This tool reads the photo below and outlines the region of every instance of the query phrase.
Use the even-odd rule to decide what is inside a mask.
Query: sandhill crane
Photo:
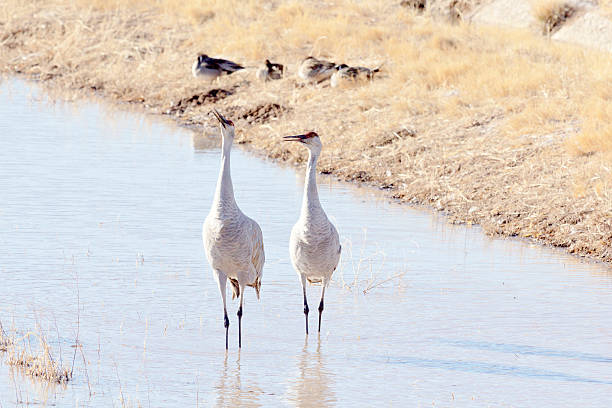
[[[332,87],[336,87],[343,82],[348,81],[353,81],[353,82],[369,80],[373,79],[375,73],[380,72],[380,67],[373,69],[368,68],[359,66],[351,67],[345,64],[335,66],[336,71],[332,75],[330,79],[330,83]]]
[[[245,287],[250,285],[254,288],[259,299],[263,265],[265,260],[262,231],[257,223],[242,212],[235,201],[230,171],[230,155],[234,134],[234,124],[215,110],[213,112],[219,122],[222,138],[222,151],[220,172],[211,209],[203,225],[203,243],[207,258],[219,287],[223,301],[224,319],[224,326],[226,330],[226,351],[228,347],[228,332],[229,322],[226,305],[226,280],[230,281],[233,293],[233,298],[240,297],[240,303],[237,314],[239,321],[239,349],[241,345],[241,322]]]
[[[284,65],[277,63],[273,63],[266,59],[265,64],[258,69],[256,73],[257,78],[264,81],[281,79],[284,73]]]
[[[306,282],[322,284],[321,298],[319,306],[319,333],[321,328],[321,317],[324,307],[324,296],[325,290],[339,261],[341,250],[338,233],[334,226],[328,219],[319,201],[316,180],[316,164],[322,148],[322,144],[318,135],[314,131],[300,135],[283,137],[287,141],[296,141],[301,143],[309,149],[309,157],[307,166],[303,200],[299,219],[292,229],[290,240],[290,254],[292,263],[301,280],[304,299],[304,311],[306,322],[306,334],[308,334],[308,315],[309,311],[306,293]]]
[[[192,73],[195,78],[209,79],[211,82],[224,74],[228,75],[245,68],[240,65],[228,60],[208,57],[206,54],[200,54],[192,66]]]
[[[311,83],[318,83],[330,78],[335,71],[336,64],[332,62],[317,59],[311,56],[304,59],[299,68],[298,75],[304,80]]]

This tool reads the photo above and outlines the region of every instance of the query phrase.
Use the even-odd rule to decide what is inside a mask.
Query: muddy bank
[[[481,224],[487,234],[522,237],[564,248],[571,253],[612,262],[612,198],[609,151],[602,147],[584,147],[574,140],[591,118],[581,108],[596,88],[602,104],[609,99],[612,74],[600,54],[550,43],[527,34],[460,25],[448,26],[405,11],[399,4],[343,9],[352,19],[323,17],[341,10],[270,3],[227,11],[166,9],[93,7],[60,1],[46,4],[9,2],[0,19],[0,69],[7,74],[22,74],[79,96],[94,93],[121,103],[137,104],[152,113],[168,116],[185,125],[211,125],[208,113],[213,106],[232,118],[238,127],[238,142],[269,158],[292,163],[303,163],[305,152],[280,142],[282,135],[316,129],[326,145],[318,169],[344,180],[366,183],[387,190],[389,195],[410,204],[426,205],[447,213],[453,222]],[[370,66],[385,65],[379,79],[356,87],[303,86],[295,75],[300,59],[311,53],[340,62]],[[197,81],[191,77],[190,66],[198,52],[224,56],[246,65],[247,69],[213,83]],[[257,81],[254,70],[266,57],[287,65],[286,78],[266,83]],[[227,29],[229,20],[246,22]],[[368,22],[361,30],[356,21]]]

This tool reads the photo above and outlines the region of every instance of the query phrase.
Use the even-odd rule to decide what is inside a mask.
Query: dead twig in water
[[[379,282],[372,281],[363,291],[364,295],[368,293],[368,291],[380,286],[385,283],[397,278],[400,278],[404,276],[406,272],[402,272],[402,273],[397,274],[390,277]]]

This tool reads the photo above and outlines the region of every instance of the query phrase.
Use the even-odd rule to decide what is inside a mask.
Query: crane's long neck
[[[213,203],[213,208],[222,209],[230,209],[237,208],[237,205],[235,201],[231,176],[230,161],[230,156],[232,144],[232,140],[228,137],[223,137],[222,148],[221,165]]]
[[[312,215],[320,211],[321,207],[318,194],[316,178],[316,166],[319,155],[318,152],[309,151],[309,157],[306,172],[306,178],[304,188],[304,196],[302,204],[301,215],[306,216]]]

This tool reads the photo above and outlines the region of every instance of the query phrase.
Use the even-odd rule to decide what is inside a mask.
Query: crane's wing
[[[263,235],[260,227],[255,221],[251,220],[252,222],[252,241],[251,263],[256,273],[255,281],[248,286],[252,286],[255,289],[258,300],[260,297],[260,292],[262,273],[263,268],[265,260],[265,254],[263,242]]]
[[[342,248],[339,239],[339,235],[337,230],[334,225],[330,222],[331,231],[332,237],[332,247],[336,251],[335,258],[335,265],[333,270],[335,271],[339,262]]]

